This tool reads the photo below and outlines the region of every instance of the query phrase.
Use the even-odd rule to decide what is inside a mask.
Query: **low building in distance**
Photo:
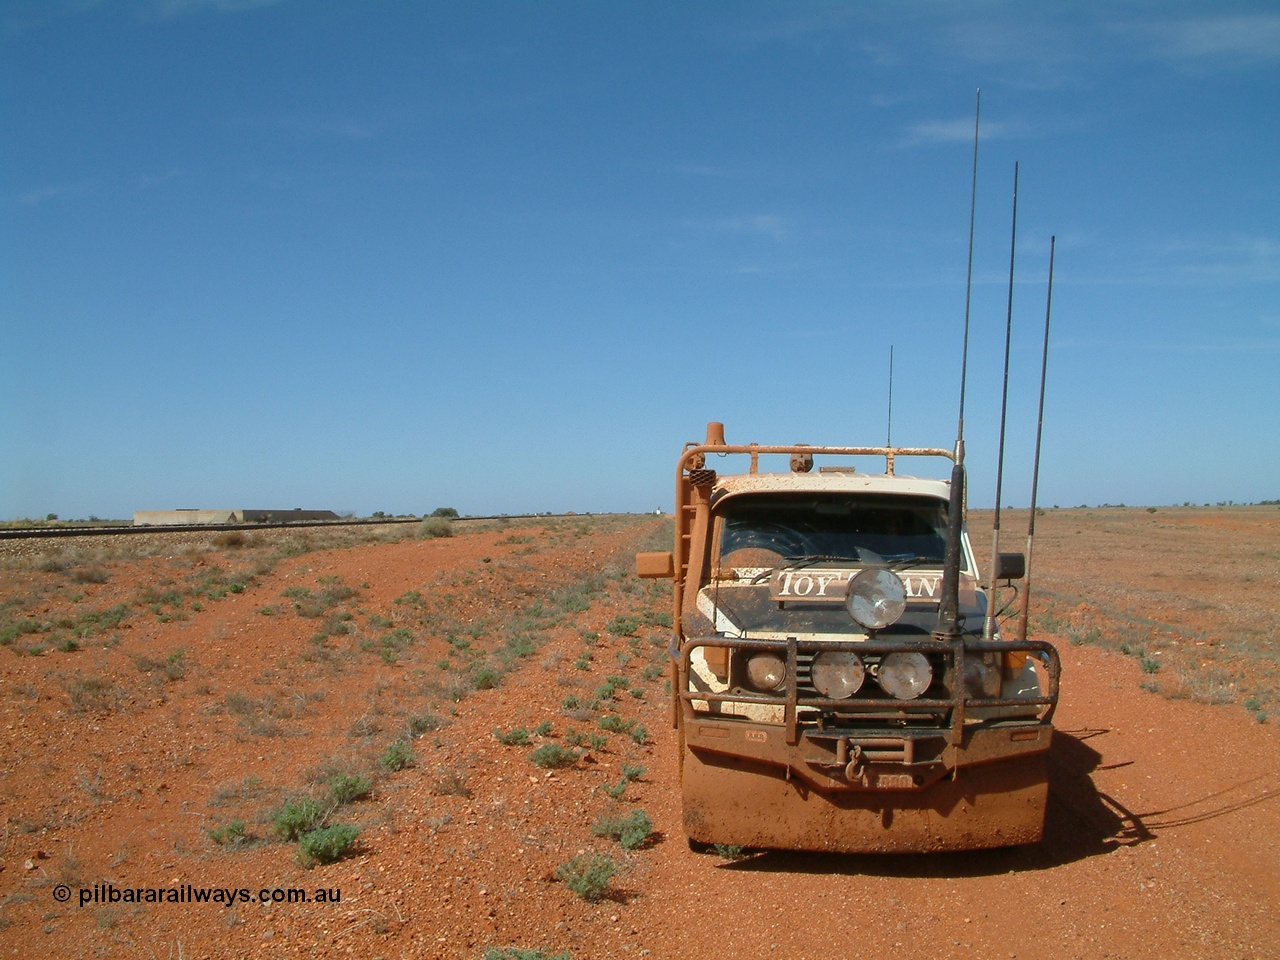
[[[305,510],[298,508],[287,510],[242,509],[238,510],[212,510],[193,508],[183,508],[174,510],[147,510],[134,512],[133,526],[198,525],[222,524],[311,522],[341,519],[333,510]]]

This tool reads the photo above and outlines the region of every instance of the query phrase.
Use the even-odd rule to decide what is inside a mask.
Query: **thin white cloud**
[[[955,7],[953,20],[943,22],[939,30],[940,42],[950,54],[978,64],[1038,63],[1042,65],[1055,64],[1071,58],[1074,43],[1063,41],[1073,39],[1079,29],[1049,14],[1020,16],[1010,8],[997,5],[984,13],[980,6],[976,15],[964,13],[964,7]]]
[[[90,183],[86,181],[72,183],[52,184],[32,188],[18,193],[15,198],[18,204],[25,206],[36,206],[49,202],[66,198],[87,195],[91,189]]]
[[[1233,283],[1280,283],[1280,242],[1270,237],[1240,235],[1220,240],[1184,239],[1170,242],[1163,247],[1166,259],[1191,278],[1200,278]]]
[[[1083,240],[1073,244],[1079,251],[1105,267],[1097,267],[1093,273],[1075,275],[1075,283],[1108,285],[1157,284],[1171,287],[1206,284],[1245,285],[1263,285],[1280,283],[1280,241],[1272,237],[1241,234],[1223,237],[1186,236],[1146,241],[1136,240],[1116,247],[1114,242]]]
[[[276,5],[285,0],[152,0],[152,5],[155,13],[163,18],[178,17],[205,11],[220,13],[234,13]]]
[[[730,234],[763,236],[776,240],[783,240],[790,237],[791,232],[783,218],[770,214],[757,214],[743,216],[706,219],[687,219],[682,222],[685,227],[692,230]]]
[[[1280,349],[1280,339],[1263,340],[1207,341],[1172,343],[1162,341],[1146,342],[1142,346],[1151,351],[1199,354],[1207,352],[1222,353],[1245,353],[1272,352]]]
[[[177,18],[209,11],[218,14],[233,14],[276,5],[287,0],[133,0],[127,3],[120,0],[7,0],[0,8],[0,33],[16,36],[61,18],[82,16],[109,7],[122,7],[135,17],[144,22]]]
[[[846,24],[855,23],[868,12],[854,8],[798,5],[794,7],[763,8],[762,16],[754,19],[748,17],[742,22],[722,28],[722,35],[730,42],[745,50],[753,50],[760,47],[777,44],[808,47],[828,41]]]
[[[926,120],[910,125],[898,145],[905,147],[932,144],[942,144],[962,142],[972,143],[974,136],[974,120],[970,118],[950,120]],[[999,122],[985,122],[979,127],[982,140],[1003,140],[1028,136],[1030,132],[1024,125]]]
[[[1181,20],[1123,26],[1121,30],[1146,37],[1152,53],[1166,59],[1193,61],[1215,60],[1236,63],[1280,60],[1280,12],[1195,17]]]

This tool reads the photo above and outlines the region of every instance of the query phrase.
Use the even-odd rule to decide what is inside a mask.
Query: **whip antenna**
[[[1019,639],[1025,640],[1028,634],[1029,602],[1031,578],[1032,550],[1036,516],[1038,479],[1040,459],[1049,340],[1049,334],[1056,235],[1051,240],[1044,334],[1038,417],[1033,468],[1030,509],[1026,550],[1026,561],[1021,603],[1019,627]]]
[[[956,448],[956,459],[958,463],[963,461],[964,452],[963,441],[969,335],[975,228],[980,114],[980,100],[981,92],[979,87],[976,94],[975,113],[975,125],[972,170],[970,222],[969,227],[968,253],[961,376]]]
[[[893,354],[894,348],[891,344],[889,363],[888,402],[887,424],[886,447],[892,447],[891,436],[892,412],[893,382]]]
[[[976,97],[968,255],[959,408],[954,464],[951,473],[948,510],[946,546],[940,592],[938,619],[934,635],[938,640],[955,641],[961,636],[959,613],[959,571],[961,559],[961,536],[965,499],[964,440],[964,418],[973,264],[980,113],[980,87]]]
[[[989,641],[994,638],[995,626],[995,576],[999,554],[1000,517],[1007,406],[1014,279],[1014,264],[1016,248],[1017,197],[1018,193],[1018,162],[1015,163],[1009,285],[1007,311],[1002,400],[998,452],[998,458],[992,542],[991,573],[991,588],[984,627],[984,639]]]

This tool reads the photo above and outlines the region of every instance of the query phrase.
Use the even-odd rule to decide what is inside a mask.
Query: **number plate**
[[[916,785],[913,778],[910,774],[880,774],[869,778],[867,786],[871,788],[888,790],[915,789]]]

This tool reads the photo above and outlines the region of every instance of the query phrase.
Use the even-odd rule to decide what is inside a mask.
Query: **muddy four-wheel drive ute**
[[[1055,648],[1044,642],[1004,639],[983,626],[996,584],[1022,577],[1022,554],[1002,554],[989,581],[982,584],[963,522],[963,470],[952,469],[950,479],[926,479],[897,473],[898,460],[954,457],[942,448],[727,445],[721,423],[712,423],[704,444],[687,444],[677,466],[674,551],[637,555],[638,574],[674,580],[673,719],[678,731],[684,825],[691,845],[868,852],[956,850],[1032,843],[1042,836],[1047,792],[1046,758],[1058,694],[1059,662]],[[732,457],[747,471],[725,476],[710,467]],[[759,464],[767,458],[791,469],[764,473]],[[868,461],[884,472],[861,472]]]

